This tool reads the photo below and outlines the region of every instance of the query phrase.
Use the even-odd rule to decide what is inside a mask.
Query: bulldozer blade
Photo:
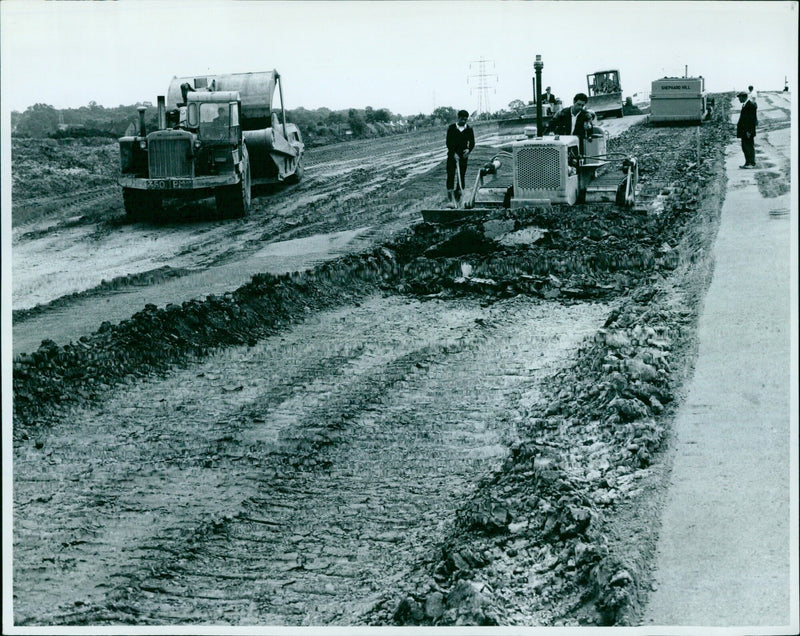
[[[587,103],[586,108],[594,112],[599,116],[603,117],[611,115],[622,116],[623,110],[623,106],[622,93],[614,93],[612,94],[591,96]]]
[[[429,209],[420,211],[425,222],[435,224],[450,224],[472,219],[478,218],[497,210],[489,208],[444,208],[440,209]]]

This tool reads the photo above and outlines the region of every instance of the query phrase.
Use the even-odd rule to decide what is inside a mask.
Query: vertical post
[[[289,139],[286,131],[286,121],[282,90],[282,83],[280,80],[280,75],[274,70],[276,81],[278,85],[279,90],[279,94],[281,105],[282,125],[284,138]]]
[[[535,73],[535,89],[536,93],[535,97],[536,107],[537,136],[541,137],[543,132],[542,125],[542,114],[541,91],[541,75],[543,67],[543,63],[541,59],[541,55],[537,54],[534,65]]]

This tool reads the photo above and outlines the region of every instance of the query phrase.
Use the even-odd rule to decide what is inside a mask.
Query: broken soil
[[[316,229],[358,227],[388,219],[371,248],[295,273],[255,275],[251,282],[227,293],[159,308],[151,304],[118,324],[102,323],[95,332],[63,346],[50,341],[14,359],[15,591],[19,624],[149,624],[218,622],[237,624],[497,625],[634,625],[648,584],[648,565],[656,532],[654,506],[664,485],[671,417],[693,363],[697,314],[712,271],[709,256],[724,193],[721,156],[732,131],[725,112],[701,127],[663,130],[637,125],[610,141],[610,150],[637,155],[647,212],[635,213],[599,205],[503,212],[451,227],[409,222],[410,212],[399,213],[395,198],[417,192],[441,202],[439,173],[396,173],[395,190],[375,200],[376,173],[353,171],[346,178],[363,183],[346,204],[337,199],[336,222],[325,211],[333,198],[307,199],[293,213]],[[377,492],[340,469],[350,438],[368,444],[363,422],[379,422],[372,434],[393,425],[391,438],[434,439],[443,429],[455,436],[465,393],[484,395],[473,408],[497,419],[479,425],[497,432],[474,442],[487,460],[466,465],[418,501],[402,490],[412,510],[391,507],[392,529],[370,529],[332,513],[389,505],[393,488]],[[181,377],[194,405],[207,392],[208,360],[225,370],[217,386],[229,409],[205,416],[206,427],[190,427],[183,401],[168,399],[139,418],[126,398]],[[541,374],[529,366],[540,343],[524,345],[514,339],[548,321],[548,312],[568,332],[570,323],[596,326],[562,358],[550,354]],[[128,443],[142,455],[129,464],[110,453],[90,474],[77,474],[82,444],[91,445],[92,419],[98,419],[99,453],[114,422],[121,421],[120,434],[142,436]],[[274,410],[290,393],[298,403],[325,404],[307,413],[277,457],[262,445]],[[147,496],[156,478],[195,485],[204,507],[183,496],[180,508]],[[417,325],[386,320],[429,313],[454,320],[450,337],[430,324],[413,351],[401,347]],[[409,470],[412,483],[427,484],[436,465],[418,465],[407,458],[386,464],[385,472]],[[324,332],[331,320],[351,321],[371,339],[335,348],[344,331]],[[58,602],[62,577],[102,582],[90,592]],[[117,527],[127,528],[127,554],[120,564],[96,556],[109,553]],[[262,358],[249,356],[315,326],[314,337]],[[349,383],[341,365],[368,357],[375,368]],[[274,386],[246,383],[261,368],[287,372]],[[449,384],[427,385],[449,359],[459,362]],[[292,229],[285,216],[260,227],[284,239]],[[123,466],[131,472],[131,489],[101,480],[102,474],[120,475]],[[239,382],[230,382],[230,366],[254,359]],[[455,494],[439,507],[430,499],[452,482]],[[359,502],[341,493],[349,482],[369,500]],[[323,503],[291,522],[306,498]],[[30,484],[38,463],[47,467],[44,483]],[[301,530],[315,516],[338,521]],[[426,410],[408,410],[408,404],[437,402]],[[491,150],[479,147],[474,161],[487,160]],[[415,457],[433,449],[415,441]],[[413,303],[414,312],[404,315],[397,303]],[[517,367],[503,366],[522,347]],[[414,518],[430,532],[414,534]],[[410,531],[416,549],[400,539]],[[476,374],[497,379],[471,383]],[[373,458],[390,446],[371,448]],[[531,381],[507,384],[519,375]]]

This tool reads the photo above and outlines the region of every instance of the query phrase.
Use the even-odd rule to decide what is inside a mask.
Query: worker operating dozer
[[[446,136],[447,158],[446,169],[447,173],[446,182],[448,204],[451,208],[455,208],[463,195],[467,164],[469,155],[475,147],[475,140],[473,128],[467,123],[469,114],[465,109],[457,112],[457,122],[452,124],[448,127]]]
[[[523,137],[496,145],[497,154],[478,170],[473,187],[446,209],[421,210],[423,218],[428,223],[451,223],[491,213],[500,207],[512,213],[517,209],[546,206],[570,206],[588,203],[597,204],[608,203],[630,210],[635,206],[638,178],[638,164],[636,158],[622,153],[607,152],[607,131],[593,123],[594,118],[585,109],[586,95],[581,93],[575,96],[572,107],[563,109],[561,116],[556,115],[547,133],[542,122],[541,98],[537,99],[537,125],[526,127]],[[541,86],[542,59],[538,55],[534,66],[537,76],[536,86]],[[493,185],[504,178],[509,179],[511,184]],[[508,166],[504,175],[499,171],[505,162]],[[450,169],[450,152],[448,158],[448,174]],[[462,180],[463,174],[453,170]]]

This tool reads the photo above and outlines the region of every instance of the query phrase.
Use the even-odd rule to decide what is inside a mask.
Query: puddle
[[[308,269],[337,255],[354,239],[368,230],[368,226],[353,230],[324,234],[272,243],[250,256],[245,261],[261,265],[257,272],[265,272],[275,274],[290,271],[300,271]],[[236,266],[241,267],[241,263]]]

